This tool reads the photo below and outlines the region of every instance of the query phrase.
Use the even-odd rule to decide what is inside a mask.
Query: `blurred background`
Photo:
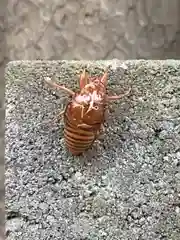
[[[122,59],[165,59],[170,58],[179,59],[180,53],[180,1],[178,0],[84,0],[9,0],[7,10],[7,22],[8,26],[6,30],[7,54],[8,60],[18,60],[23,59],[28,60],[39,59],[73,59],[77,60],[84,59],[88,59],[92,60],[117,58]]]

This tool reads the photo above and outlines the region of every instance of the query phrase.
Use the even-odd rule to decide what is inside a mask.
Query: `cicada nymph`
[[[64,111],[61,113],[64,118],[64,136],[66,145],[70,152],[74,155],[79,155],[90,148],[99,135],[103,127],[105,120],[105,112],[109,101],[114,101],[119,99],[129,94],[130,88],[125,94],[119,95],[115,95],[111,96],[107,95],[106,86],[107,88],[108,75],[106,70],[102,77],[90,77],[85,69],[80,76],[79,83],[79,89],[75,92],[70,89],[52,82],[49,80],[45,80],[54,87],[62,90],[66,91],[70,98],[70,99],[66,106]]]

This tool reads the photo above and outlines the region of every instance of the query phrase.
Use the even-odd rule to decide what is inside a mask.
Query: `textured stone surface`
[[[179,59],[180,53],[180,48],[179,44],[180,36],[179,8],[180,4],[179,0],[168,1],[170,0],[129,0],[110,1],[104,0],[78,0],[60,1],[54,0],[50,1],[46,0],[41,1],[33,0],[8,1],[7,14],[8,23],[7,34],[8,56],[10,60],[31,60],[39,58],[44,59],[90,59],[88,60],[117,58],[122,59],[142,58],[149,59],[159,59],[174,58]]]
[[[68,62],[64,61],[42,62],[19,61],[9,63],[6,70],[6,153],[6,231],[7,239],[79,239],[102,239],[121,239],[125,240],[144,239],[149,240],[180,239],[180,163],[180,120],[179,116],[180,98],[180,61],[126,61],[127,70],[122,70],[119,61],[115,61],[87,62]],[[72,87],[76,86],[78,76],[84,66],[88,66],[89,71],[93,74],[100,74],[107,65],[110,65],[109,74],[109,91],[123,92],[131,85],[133,94],[116,103],[112,103],[104,134],[84,156],[78,157],[73,157],[66,151],[62,134],[63,130],[63,122],[52,122],[57,113],[64,104],[64,94],[50,90],[43,82],[43,78],[55,74],[57,81]]]

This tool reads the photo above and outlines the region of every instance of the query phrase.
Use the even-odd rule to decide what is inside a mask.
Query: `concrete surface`
[[[175,0],[171,1],[167,0],[106,0],[71,0],[67,1],[63,0],[14,0],[7,3],[7,19],[8,25],[6,31],[7,43],[8,49],[7,53],[10,60],[33,60],[38,58],[43,59],[79,60],[84,59],[94,60],[118,58],[121,59],[137,59],[139,58],[152,59],[180,58],[180,0]]]
[[[6,71],[6,131],[5,135],[6,147],[6,235],[9,240],[20,239],[64,239],[113,240],[117,239],[130,240],[142,239],[151,240],[175,240],[180,239],[180,118],[179,110],[180,106],[180,61],[171,60],[163,61],[125,61],[126,71],[120,67],[122,62],[114,59],[113,61],[78,62],[72,61],[15,61],[8,64]],[[78,75],[84,66],[88,66],[89,71],[94,74],[100,74],[107,65],[110,65],[109,74],[109,91],[124,92],[130,85],[132,89],[132,94],[118,102],[111,104],[105,132],[89,151],[81,157],[74,157],[66,151],[62,134],[63,130],[63,122],[53,122],[54,117],[66,102],[65,95],[49,89],[43,82],[43,78],[55,74],[58,81],[72,87],[76,86]]]

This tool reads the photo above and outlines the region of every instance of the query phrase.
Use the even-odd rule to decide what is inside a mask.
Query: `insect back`
[[[108,96],[106,90],[108,79],[107,69],[101,77],[97,76],[92,77],[88,75],[85,68],[80,76],[79,83],[79,88],[77,91],[73,91],[67,87],[54,83],[49,79],[47,82],[52,86],[59,89],[67,92],[70,98],[64,110],[61,114],[64,118],[64,133],[65,143],[70,152],[74,155],[79,155],[89,149],[97,138],[103,126],[105,119],[105,113],[106,107],[111,100],[117,100],[123,97],[129,93],[129,91],[123,95],[115,96]]]

